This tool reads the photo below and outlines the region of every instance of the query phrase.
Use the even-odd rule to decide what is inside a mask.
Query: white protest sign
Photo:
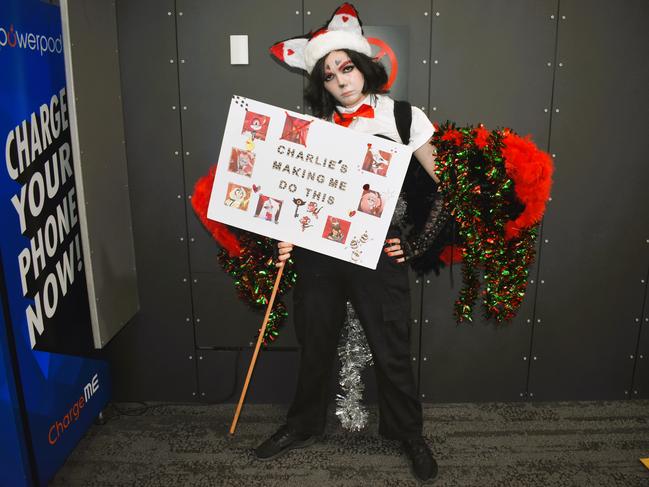
[[[231,102],[207,214],[210,219],[283,241],[372,269],[376,267],[412,153],[409,147],[378,137],[362,134],[329,122],[235,95]]]

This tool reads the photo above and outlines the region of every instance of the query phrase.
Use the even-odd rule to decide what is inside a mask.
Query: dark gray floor
[[[92,427],[50,485],[59,486],[351,486],[359,485],[388,486],[416,485],[397,444],[377,437],[376,411],[372,409],[370,424],[361,434],[343,431],[333,414],[322,442],[268,462],[259,462],[252,456],[252,449],[283,422],[286,407],[270,405],[245,405],[235,437],[229,438],[227,433],[234,411],[234,405],[187,406],[161,405],[138,416],[115,416],[114,406],[107,409],[109,420],[105,425]],[[435,486],[649,486],[649,471],[638,459],[649,456],[649,400],[609,402],[430,404],[424,406],[425,434],[441,468]],[[120,403],[121,408],[134,406]]]

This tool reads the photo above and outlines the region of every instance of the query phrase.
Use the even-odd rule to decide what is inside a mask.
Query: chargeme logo
[[[83,386],[83,393],[72,405],[59,421],[58,419],[53,423],[52,423],[48,431],[48,441],[50,445],[55,445],[64,433],[77,422],[85,405],[99,389],[98,375],[95,373],[89,382]]]
[[[12,48],[26,49],[39,52],[42,57],[44,53],[55,53],[59,54],[63,51],[61,34],[56,38],[51,36],[47,36],[33,33],[15,30],[14,25],[10,24],[9,28],[4,27],[0,27],[0,47],[8,46]]]

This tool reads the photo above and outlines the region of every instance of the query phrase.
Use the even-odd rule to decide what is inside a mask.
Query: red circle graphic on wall
[[[390,68],[388,80],[383,89],[389,90],[396,79],[398,72],[398,62],[395,53],[389,45],[381,39],[372,37],[367,37],[370,44],[378,48],[378,53],[373,57],[380,62],[383,57],[387,56],[390,63]]]

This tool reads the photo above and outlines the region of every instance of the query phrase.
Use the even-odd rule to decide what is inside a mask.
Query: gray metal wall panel
[[[551,101],[553,62],[555,44],[556,22],[550,17],[556,14],[558,0],[493,0],[482,2],[471,0],[434,0],[431,52],[430,102],[432,117],[441,123],[449,119],[460,124],[476,124],[481,121],[488,127],[508,126],[525,135],[529,133],[540,147],[545,148],[548,136],[549,108]]]
[[[192,280],[196,329],[196,342],[198,347],[212,348],[227,347],[247,347],[256,340],[256,334],[262,323],[265,310],[255,311],[238,298],[231,278],[222,271],[211,273],[202,273],[194,272]],[[282,298],[289,311],[289,317],[281,328],[279,336],[269,347],[297,347],[292,318],[292,292]]]
[[[102,348],[138,310],[138,299],[125,148],[117,38],[115,2],[89,1],[65,1],[61,12],[65,34],[67,85],[71,119],[71,136],[77,182],[78,209],[80,222],[95,347]]]
[[[180,122],[178,112],[171,107],[178,104],[174,1],[141,0],[136,2],[122,0],[117,4],[121,70],[130,186],[141,311],[109,344],[108,348],[113,378],[115,400],[191,400],[197,389],[193,331],[185,221],[185,195],[182,170]]]
[[[530,133],[541,148],[546,148],[552,85],[554,47],[556,23],[550,18],[556,11],[556,1],[505,1],[485,2],[455,1],[434,1],[431,43],[431,118],[441,123],[447,119],[463,124],[485,123],[488,127],[509,126],[524,134]],[[451,270],[447,268],[438,277],[433,274],[426,277],[422,307],[422,333],[420,391],[424,400],[448,401],[499,400],[518,400],[525,397],[534,303],[536,262],[530,268],[530,284],[516,318],[509,324],[485,323],[479,299],[474,310],[474,322],[457,325],[452,315],[453,304],[462,286],[461,264],[454,264],[451,286]]]
[[[525,397],[534,292],[533,285],[529,286],[516,318],[509,324],[486,323],[482,316],[482,304],[478,301],[475,307],[473,323],[456,324],[452,315],[454,301],[458,296],[462,283],[461,264],[453,264],[453,288],[450,284],[450,268],[444,269],[439,276],[431,275],[425,277],[422,319],[422,342],[420,362],[420,392],[423,400],[441,402],[488,401],[508,401],[519,400]]]
[[[539,277],[543,282],[538,296],[536,316],[541,322],[534,332],[533,354],[539,359],[532,363],[529,390],[538,399],[603,399],[622,398],[631,381],[638,335],[637,325],[634,321],[642,307],[649,256],[646,240],[649,230],[646,212],[649,206],[647,153],[649,149],[647,114],[649,110],[649,57],[646,42],[640,49],[639,39],[646,39],[646,25],[649,18],[649,4],[643,1],[625,2],[623,9],[616,3],[602,1],[588,2],[561,1],[559,28],[558,60],[563,66],[557,69],[552,120],[551,151],[556,154],[556,170],[553,196],[544,221],[542,263]]]
[[[643,316],[638,316],[638,334],[640,335],[638,346],[636,364],[632,387],[627,391],[630,398],[649,398],[649,284],[645,292],[645,299],[643,309]],[[649,280],[649,269],[646,276]],[[649,244],[649,237],[646,242]]]
[[[227,398],[227,402],[237,403],[244,384],[252,354],[251,350],[246,350],[241,353],[237,361],[237,351],[213,350],[197,351],[201,399],[209,402],[214,401],[222,401]],[[292,400],[296,385],[299,351],[265,351],[259,355],[246,397],[246,403],[288,403]],[[235,364],[238,369],[236,393],[231,397]],[[244,407],[241,418],[245,418],[246,412]]]
[[[293,110],[302,104],[302,78],[287,71],[272,60],[267,49],[274,43],[287,37],[287,33],[300,32],[302,27],[301,2],[294,0],[284,0],[276,2],[257,2],[249,0],[230,3],[178,0],[178,13],[178,43],[180,92],[185,172],[185,180],[190,193],[195,183],[218,158],[223,132],[232,95],[237,94]],[[193,271],[212,272],[220,268],[214,258],[216,244],[190,210],[188,217],[190,224],[190,239],[194,239],[196,245],[191,246],[190,260]],[[230,65],[230,35],[245,34],[249,36],[249,65]]]

